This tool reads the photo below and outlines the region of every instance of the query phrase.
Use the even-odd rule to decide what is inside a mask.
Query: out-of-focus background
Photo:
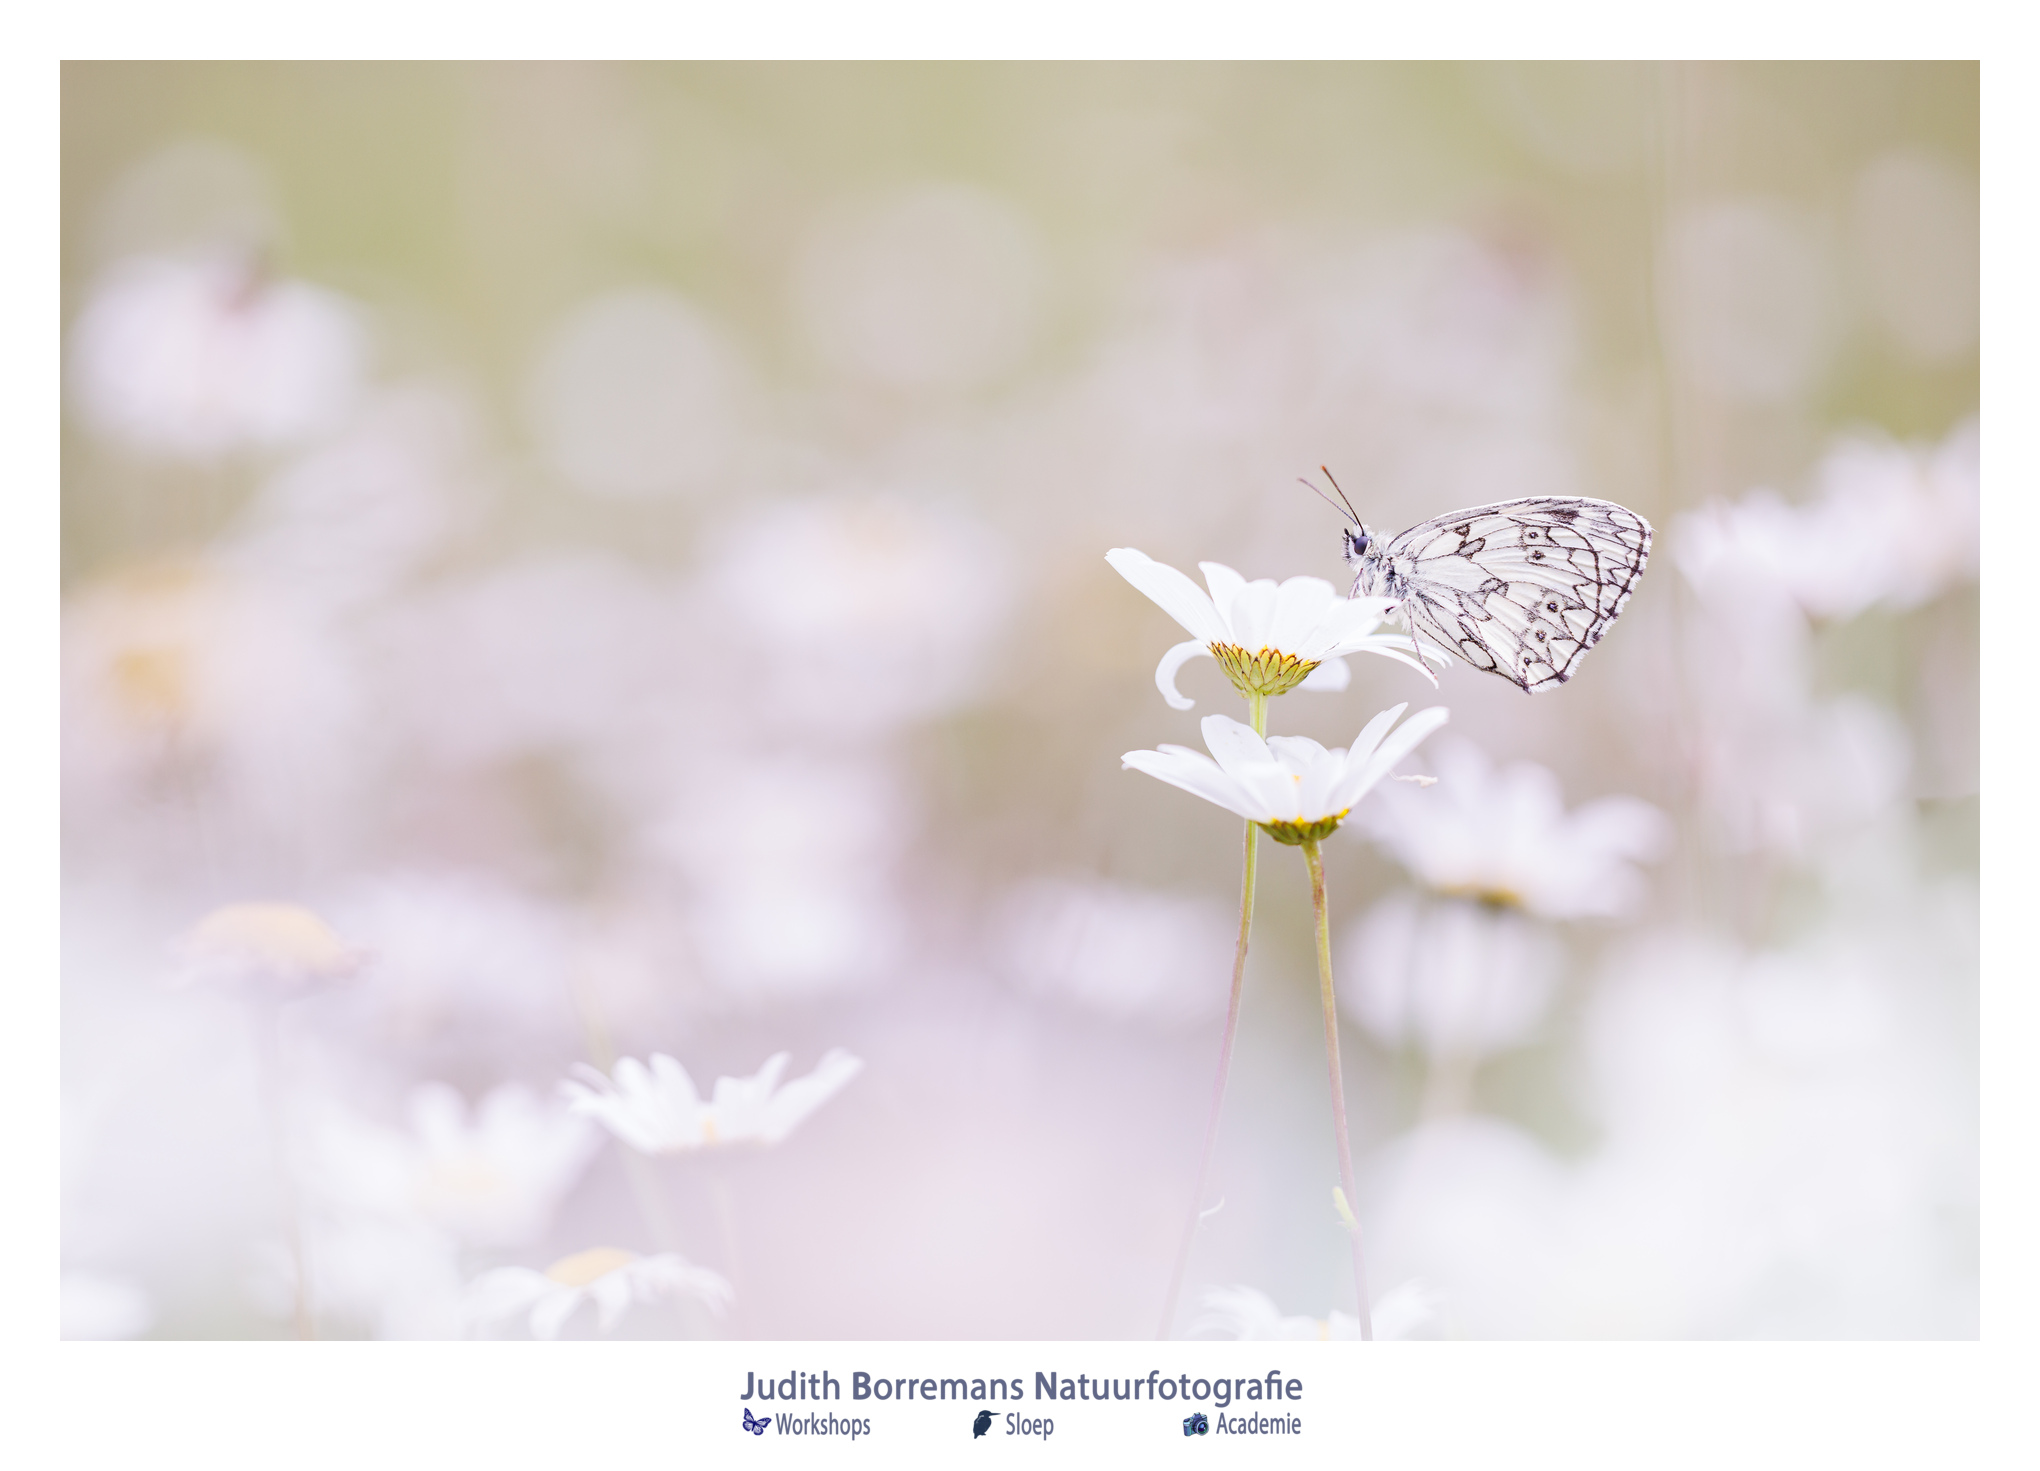
[[[1368,1269],[1383,1333],[1437,1337],[1968,1337],[1977,1329],[1977,69],[1972,65],[545,66],[71,64],[64,69],[63,1306],[69,1337],[451,1336],[531,1331],[523,1309],[623,1261],[675,1255],[726,1280],[731,1300],[638,1276],[616,1335],[1137,1338],[1155,1333],[1190,1198],[1232,958],[1239,823],[1118,763],[1242,705],[1208,661],[1184,673],[1196,710],[1170,710],[1152,668],[1183,632],[1103,562],[1108,547],[1343,584],[1337,517],[1295,480],[1328,464],[1377,533],[1478,502],[1543,493],[1608,497],[1652,519],[1657,549],[1631,607],[1566,688],[1534,698],[1458,664],[1432,689],[1403,666],[1355,655],[1348,690],[1275,700],[1269,727],[1342,745],[1382,706],[1447,704],[1453,721],[1407,764],[1442,781],[1370,797],[1326,851]],[[1316,1337],[1352,1331],[1305,880],[1297,853],[1264,844],[1254,947],[1218,1159],[1172,1332]],[[567,1105],[562,1079],[666,1053],[707,1093],[785,1051],[795,1081],[840,1047],[864,1064],[775,1142],[713,1136],[647,1155]]]

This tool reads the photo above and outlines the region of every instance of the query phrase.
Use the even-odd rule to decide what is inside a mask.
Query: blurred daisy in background
[[[360,391],[367,358],[367,339],[356,308],[336,294],[301,281],[271,279],[251,257],[229,254],[184,258],[143,257],[125,261],[109,272],[71,328],[69,363],[74,405],[91,428],[140,452],[198,461],[245,449],[275,449],[334,428],[344,419]]]
[[[718,1316],[730,1303],[730,1286],[718,1275],[670,1252],[644,1257],[622,1249],[601,1246],[558,1260],[542,1272],[522,1267],[504,1267],[482,1274],[467,1286],[462,1315],[475,1333],[489,1336],[508,1320],[523,1316],[533,1338],[555,1339],[583,1303],[595,1303],[598,1329],[605,1332],[614,1327],[632,1305],[662,1300],[692,1300]]]
[[[776,1145],[863,1069],[863,1061],[838,1048],[824,1055],[813,1072],[781,1086],[780,1081],[791,1055],[783,1052],[770,1057],[758,1073],[746,1078],[718,1077],[709,1100],[702,1100],[686,1070],[669,1055],[653,1054],[649,1067],[633,1058],[620,1059],[608,1077],[584,1064],[561,1086],[574,1113],[592,1117],[635,1150],[652,1156],[744,1145]]]
[[[308,908],[285,903],[243,903],[224,906],[205,916],[181,941],[181,964],[173,977],[179,985],[217,985],[278,997],[300,994],[323,984],[349,979],[361,969],[368,956],[344,944],[332,927]]]
[[[389,1129],[329,1103],[309,1135],[302,1186],[335,1210],[422,1223],[473,1247],[504,1247],[528,1244],[545,1233],[559,1204],[599,1146],[598,1133],[557,1105],[546,1105],[521,1084],[505,1083],[487,1093],[472,1113],[458,1091],[439,1083],[412,1088],[406,1106],[408,1129]]]
[[[1498,768],[1469,740],[1447,740],[1429,749],[1438,784],[1428,787],[1386,786],[1356,828],[1392,854],[1418,882],[1436,894],[1463,897],[1552,919],[1617,916],[1632,910],[1644,894],[1644,879],[1635,864],[1662,854],[1670,839],[1669,825],[1657,809],[1633,797],[1607,797],[1567,812],[1556,775],[1535,763],[1517,762]]]
[[[819,735],[832,745],[846,736],[872,737],[962,704],[996,683],[992,656],[1014,610],[1017,587],[1012,557],[990,527],[929,495],[914,496],[848,487],[834,493],[749,507],[710,531],[684,623],[730,681],[736,708],[765,730]]]
[[[1404,890],[1377,903],[1339,936],[1341,1010],[1387,1048],[1413,1047],[1433,1058],[1477,1059],[1527,1041],[1543,1018],[1563,964],[1564,950],[1557,938],[1517,911],[1479,903],[1427,897]]]

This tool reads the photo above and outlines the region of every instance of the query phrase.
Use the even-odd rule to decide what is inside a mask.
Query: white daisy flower
[[[71,329],[70,377],[78,411],[92,428],[139,450],[187,460],[204,460],[239,449],[275,447],[303,439],[340,422],[358,394],[367,359],[367,337],[354,305],[332,292],[298,281],[272,279],[247,260],[230,254],[191,260],[160,257],[131,258],[103,281]]]
[[[1278,584],[1271,579],[1247,580],[1229,567],[1213,562],[1200,563],[1209,591],[1200,588],[1184,574],[1129,547],[1109,550],[1106,560],[1195,637],[1166,651],[1156,670],[1156,684],[1172,709],[1187,710],[1195,703],[1176,690],[1175,675],[1191,657],[1215,657],[1237,689],[1250,699],[1281,694],[1298,687],[1334,691],[1346,688],[1351,672],[1341,656],[1360,651],[1405,662],[1436,685],[1436,678],[1413,656],[1417,647],[1404,635],[1374,632],[1397,605],[1387,598],[1343,599],[1329,582],[1313,577],[1293,577]]]
[[[565,1257],[541,1272],[522,1267],[501,1268],[484,1273],[469,1285],[463,1309],[471,1331],[486,1332],[508,1319],[528,1311],[530,1331],[535,1338],[553,1339],[585,1300],[596,1303],[599,1329],[610,1330],[634,1302],[691,1298],[720,1316],[732,1296],[730,1285],[716,1272],[694,1266],[673,1252],[647,1257],[613,1247],[598,1247]]]
[[[670,1154],[741,1144],[775,1145],[862,1070],[863,1062],[840,1048],[827,1052],[813,1072],[780,1088],[779,1081],[791,1054],[777,1053],[751,1078],[718,1078],[710,1100],[702,1101],[688,1072],[672,1057],[655,1053],[649,1067],[630,1057],[618,1061],[612,1079],[584,1064],[577,1066],[582,1078],[561,1083],[574,1112],[593,1116],[625,1143],[647,1155]]]
[[[421,1222],[477,1246],[516,1246],[540,1237],[597,1146],[600,1137],[586,1122],[542,1101],[519,1083],[503,1084],[486,1095],[472,1113],[461,1094],[442,1082],[414,1087],[408,1099],[409,1130],[387,1129],[335,1106],[321,1115],[304,1184],[307,1193],[345,1210],[397,1221]]]
[[[1389,729],[1408,707],[1401,703],[1377,715],[1357,736],[1351,749],[1327,749],[1309,738],[1278,736],[1264,740],[1249,727],[1220,715],[1207,716],[1202,723],[1205,741],[1216,760],[1175,744],[1124,754],[1123,764],[1202,797],[1259,825],[1278,841],[1292,846],[1320,840],[1332,833],[1355,804],[1449,716],[1445,707],[1432,707],[1415,715],[1391,735]]]
[[[1366,831],[1422,883],[1436,892],[1473,898],[1495,906],[1521,908],[1550,920],[1626,913],[1642,896],[1645,882],[1633,863],[1656,856],[1668,841],[1668,824],[1659,810],[1634,797],[1612,796],[1566,812],[1557,778],[1549,770],[1528,761],[1497,769],[1473,744],[1456,740],[1437,749],[1438,787],[1421,798],[1402,790],[1388,790],[1364,820]]]

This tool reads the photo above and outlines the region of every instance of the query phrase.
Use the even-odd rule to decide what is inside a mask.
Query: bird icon
[[[979,1411],[973,1423],[973,1439],[981,1437],[987,1432],[992,1420],[992,1412],[988,1409]]]

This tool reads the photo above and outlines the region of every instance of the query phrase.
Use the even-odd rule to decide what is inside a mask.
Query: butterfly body
[[[1432,518],[1384,541],[1358,523],[1344,532],[1345,559],[1356,571],[1350,597],[1392,597],[1412,635],[1537,694],[1564,683],[1626,605],[1649,556],[1653,532],[1645,518],[1615,503],[1582,497],[1542,497],[1506,501]]]

